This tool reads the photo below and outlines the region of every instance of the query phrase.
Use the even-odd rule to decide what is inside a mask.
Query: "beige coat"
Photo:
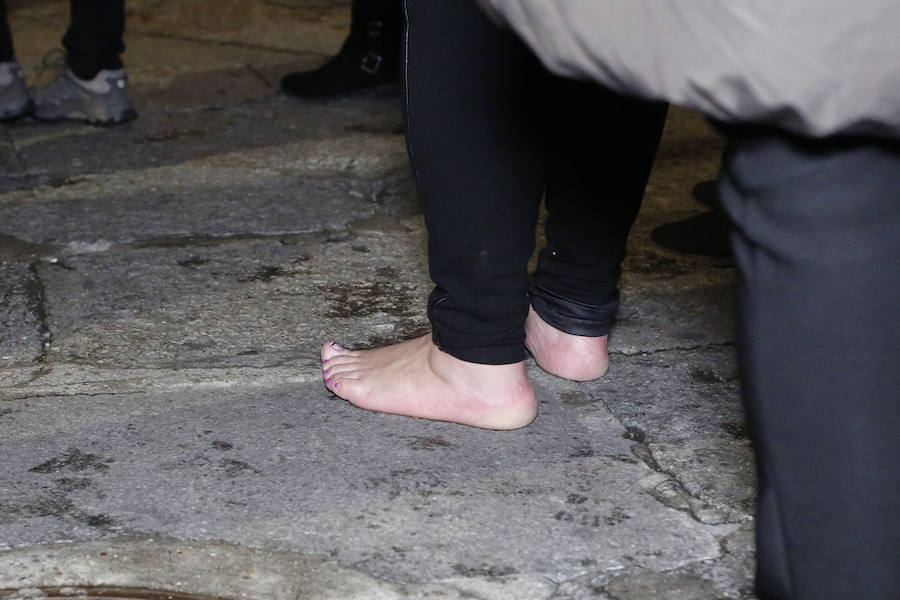
[[[900,0],[479,0],[489,13],[518,32],[551,70],[562,75],[601,82],[615,90],[687,106],[722,121],[770,124],[806,135],[821,136],[842,133],[861,133],[900,138]]]

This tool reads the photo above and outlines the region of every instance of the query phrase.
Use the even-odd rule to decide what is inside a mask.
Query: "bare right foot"
[[[534,357],[538,365],[544,370],[556,376],[575,381],[590,381],[602,376],[608,371],[608,336],[592,337],[574,335],[563,332],[546,323],[530,306],[525,326],[526,334],[525,344]]]
[[[332,342],[322,346],[323,373],[328,389],[340,397],[363,409],[457,423],[490,429],[515,429],[525,426],[536,417],[537,403],[533,388],[526,375],[524,362],[502,365],[487,365],[464,362],[438,349],[429,335],[388,347],[363,351],[347,350]]]

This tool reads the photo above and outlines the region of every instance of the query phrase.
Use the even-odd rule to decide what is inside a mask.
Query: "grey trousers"
[[[900,147],[871,140],[805,141],[766,131],[732,130],[720,177],[720,199],[734,223],[733,244],[740,269],[738,346],[744,400],[755,443],[760,480],[757,515],[758,591],[763,598],[801,600],[900,599],[900,202]]]

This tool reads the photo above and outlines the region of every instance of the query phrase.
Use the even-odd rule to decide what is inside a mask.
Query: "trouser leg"
[[[8,22],[6,4],[5,0],[0,0],[0,62],[6,62],[14,59],[14,50],[12,37]]]
[[[407,140],[423,204],[429,237],[429,267],[436,286],[428,304],[435,342],[445,351],[468,362],[503,364],[524,360],[524,323],[528,308],[527,262],[534,248],[534,228],[544,184],[543,161],[536,140],[530,80],[539,69],[535,58],[511,32],[499,30],[483,15],[472,0],[407,0],[406,94]]]
[[[75,75],[83,79],[92,79],[103,69],[119,69],[123,67],[120,56],[124,49],[123,37],[125,24],[124,11],[124,0],[70,0],[70,26],[63,39],[63,44],[66,49],[66,62]]]
[[[734,134],[724,158],[720,184],[721,201],[736,225],[733,243],[741,275],[739,290],[739,355],[748,420],[754,433],[760,479],[757,530],[759,592],[763,598],[800,600],[897,599],[900,583],[900,521],[897,517],[897,499],[900,495],[900,311],[900,149],[874,143],[839,141],[799,141],[773,133]]]
[[[562,331],[577,335],[598,336],[608,334],[618,303],[618,282],[626,250],[627,236],[640,207],[667,113],[667,104],[645,102],[617,95],[597,85],[554,78],[552,93],[547,96],[549,171],[545,202],[548,212],[546,224],[547,247],[541,251],[532,287],[532,306],[544,320]]]

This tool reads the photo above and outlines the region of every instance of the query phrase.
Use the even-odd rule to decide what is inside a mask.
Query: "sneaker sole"
[[[32,114],[33,118],[44,123],[73,122],[78,122],[101,127],[108,127],[122,124],[134,120],[138,117],[138,113],[134,110],[127,110],[117,118],[102,120],[90,119],[82,117],[71,117],[65,116],[49,118],[40,116],[37,114]]]
[[[32,114],[35,108],[35,104],[33,100],[29,100],[22,110],[17,113],[6,115],[0,117],[0,122],[6,123],[14,121],[30,115]]]

